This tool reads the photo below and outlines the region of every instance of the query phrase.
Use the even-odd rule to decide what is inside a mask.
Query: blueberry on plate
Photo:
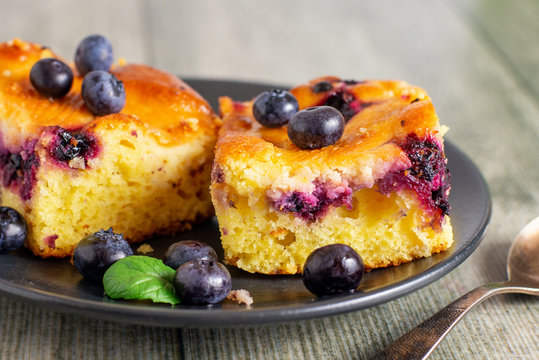
[[[176,270],[177,269],[186,262],[197,259],[217,261],[218,259],[215,250],[210,246],[202,241],[194,240],[185,240],[173,244],[169,246],[164,256],[163,261],[166,265]]]
[[[52,58],[47,58],[37,61],[32,67],[30,73],[30,81],[32,85],[40,94],[54,99],[63,97],[70,91],[73,81],[73,73],[70,67],[60,60]]]
[[[309,255],[304,266],[303,277],[303,281],[306,288],[312,293],[318,296],[322,296],[349,293],[353,293],[358,287],[364,272],[364,265],[360,256],[355,250],[348,246],[343,244],[333,244],[318,248]]]
[[[287,131],[290,139],[295,145],[302,149],[311,149],[324,147],[335,143],[343,136],[345,122],[342,114],[334,108],[329,106],[318,106],[305,109],[295,114],[289,122]]]
[[[231,290],[231,276],[225,266],[218,262],[210,260],[199,260],[190,261],[184,264],[177,269],[174,283],[175,289],[182,302],[189,304],[193,304],[202,305],[219,303],[227,297]]]
[[[75,55],[75,64],[81,76],[83,76],[92,71],[97,70],[108,71],[113,62],[113,53],[112,46],[108,39],[100,35],[90,35],[83,39],[77,48]]]
[[[296,98],[289,92],[283,90],[276,89],[269,91],[265,91],[256,97],[253,104],[253,115],[258,122],[264,126],[272,128],[277,128],[287,124],[290,119],[297,113],[299,106]]]
[[[27,236],[27,225],[25,220],[20,213],[13,209],[8,207],[0,207],[0,253],[5,253],[16,250],[22,246]]]
[[[82,239],[77,245],[73,254],[73,262],[75,267],[83,276],[87,280],[98,282],[102,281],[105,272],[115,261],[134,254],[130,246],[121,234],[113,233],[112,228],[108,230],[101,230]]]
[[[125,90],[122,82],[118,80],[115,76],[107,72],[97,70],[89,73],[84,77],[82,85],[81,94],[84,101],[89,110],[96,116],[103,116],[120,112],[123,108],[125,104],[126,98]]]

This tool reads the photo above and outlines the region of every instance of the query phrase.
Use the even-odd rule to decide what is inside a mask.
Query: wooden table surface
[[[521,227],[539,213],[539,1],[482,0],[361,2],[357,1],[211,1],[129,0],[107,1],[1,1],[0,42],[18,37],[48,45],[65,58],[71,59],[78,42],[89,33],[103,33],[113,42],[116,57],[124,57],[130,62],[143,62],[176,74],[192,77],[249,80],[292,85],[322,75],[333,74],[348,78],[402,79],[425,88],[431,95],[441,121],[452,129],[446,137],[474,160],[489,184],[493,202],[493,213],[487,236],[473,255],[455,270],[440,280],[407,296],[369,309],[337,316],[285,324],[231,329],[177,329],[137,326],[91,319],[53,311],[0,296],[0,359],[113,359],[360,359],[369,357],[464,292],[482,284],[505,279],[505,260],[510,243]],[[442,342],[432,355],[431,359],[539,359],[539,300],[530,296],[504,295],[487,300],[468,314]]]

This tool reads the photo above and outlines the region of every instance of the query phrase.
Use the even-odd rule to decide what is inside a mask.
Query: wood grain
[[[88,33],[103,33],[113,41],[116,54],[133,62],[144,62],[181,75],[293,84],[324,74],[333,74],[349,78],[398,78],[426,88],[433,99],[442,123],[451,126],[447,137],[475,161],[489,184],[493,200],[493,217],[486,238],[470,259],[439,281],[403,298],[362,311],[327,318],[277,325],[231,329],[163,329],[101,321],[60,313],[0,297],[0,359],[114,359],[357,359],[368,358],[465,292],[482,284],[504,279],[507,251],[514,236],[525,223],[539,214],[539,65],[537,1],[411,1],[359,2],[350,0],[335,2],[290,1],[254,2],[245,0],[193,1],[176,2],[163,0],[113,1],[0,1],[3,23],[0,27],[0,40],[5,41],[15,36],[49,45],[69,61],[79,40]],[[468,314],[442,342],[432,355],[431,359],[539,359],[539,302],[532,297],[508,295],[490,299]]]

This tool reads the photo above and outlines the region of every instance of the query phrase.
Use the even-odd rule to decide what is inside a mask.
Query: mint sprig
[[[135,255],[120,259],[113,264],[104,274],[103,281],[105,292],[111,298],[116,299],[120,298],[127,299],[151,300],[154,302],[176,304],[181,302],[175,293],[174,283],[175,271],[160,260],[152,257]]]

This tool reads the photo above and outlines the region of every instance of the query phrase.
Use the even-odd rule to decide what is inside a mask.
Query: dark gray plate
[[[349,295],[318,299],[304,289],[301,276],[271,276],[250,274],[232,267],[229,268],[233,279],[233,288],[243,288],[249,290],[255,302],[250,308],[229,302],[210,307],[174,306],[141,302],[112,300],[103,295],[102,286],[85,282],[67,260],[37,258],[24,249],[8,254],[0,255],[0,293],[57,311],[74,313],[90,317],[140,324],[176,327],[191,327],[247,325],[291,321],[331,315],[358,310],[386,302],[414,291],[431,283],[448,273],[465,260],[478,246],[485,232],[491,213],[491,202],[486,183],[473,163],[451,143],[446,142],[446,153],[452,175],[452,189],[450,197],[455,244],[449,251],[396,267],[376,270],[364,275],[359,292]],[[188,82],[216,107],[217,96],[226,94],[236,99],[248,99],[269,87],[265,85],[236,82],[192,79]],[[154,256],[161,257],[168,245],[181,239],[198,239],[206,241],[222,253],[219,243],[219,234],[216,221],[212,219],[190,231],[176,236],[153,239],[151,243],[155,250]]]

